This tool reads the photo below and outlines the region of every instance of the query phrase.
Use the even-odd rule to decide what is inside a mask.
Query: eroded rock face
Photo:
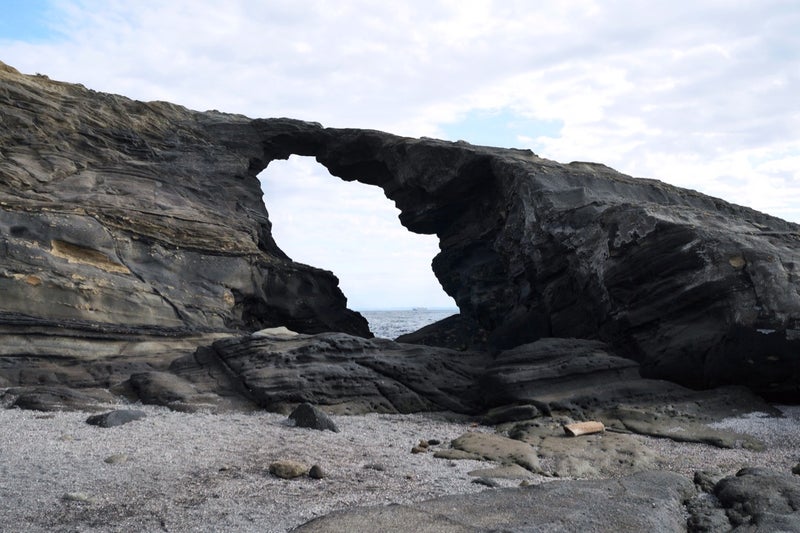
[[[192,383],[195,391],[223,396],[241,395],[260,407],[272,411],[288,413],[300,404],[307,403],[325,407],[325,411],[342,414],[387,413],[407,413],[427,411],[477,412],[483,404],[476,380],[487,363],[485,354],[396,343],[386,339],[367,339],[340,333],[288,336],[260,332],[246,337],[222,339],[190,356],[181,357],[171,364],[169,371]]]
[[[289,152],[314,156],[334,175],[382,187],[401,210],[401,222],[413,232],[437,234],[442,250],[432,266],[444,289],[455,299],[462,313],[488,331],[488,343],[497,348],[512,347],[544,337],[599,339],[615,346],[623,355],[640,361],[645,374],[699,388],[741,383],[771,397],[798,400],[800,331],[800,226],[755,211],[653,180],[635,179],[595,163],[558,164],[526,151],[484,147],[427,139],[404,138],[374,131],[330,129],[282,120],[257,120],[252,124],[258,131],[269,157],[285,157]]]
[[[685,531],[686,523],[683,502],[695,493],[691,481],[679,475],[665,472],[644,472],[631,476],[612,480],[572,481],[545,484],[517,489],[487,490],[479,493],[442,497],[414,504],[355,508],[339,511],[313,520],[297,528],[297,532],[340,532],[370,530],[394,530],[471,532],[478,531],[640,531],[663,532]]]
[[[424,338],[457,341],[455,348],[511,348],[546,337],[597,339],[612,345],[618,355],[638,361],[644,374],[698,388],[741,383],[773,398],[799,400],[800,366],[800,226],[658,181],[631,178],[602,165],[585,163],[558,164],[527,151],[400,137],[372,130],[334,129],[290,119],[256,119],[214,112],[198,113],[168,103],[143,103],[19,73],[3,65],[0,69],[0,109],[4,126],[0,135],[0,291],[1,333],[33,340],[3,346],[0,377],[15,385],[21,358],[44,352],[35,333],[47,336],[65,325],[77,332],[117,332],[163,338],[283,326],[306,334],[331,330],[369,336],[364,318],[345,309],[345,301],[332,274],[290,261],[273,242],[256,175],[273,160],[295,154],[313,156],[337,177],[380,186],[401,211],[400,221],[413,232],[437,234],[442,247],[432,266],[446,291],[455,298],[464,318],[441,336],[429,331]],[[125,355],[105,351],[91,355],[95,359]],[[57,372],[44,383],[64,381]],[[462,329],[476,323],[474,335]]]
[[[36,76],[24,76],[0,63],[0,329],[4,340],[0,353],[0,373],[13,383],[24,381],[15,362],[26,356],[30,367],[46,366],[41,357],[63,356],[80,364],[127,354],[105,349],[109,335],[124,341],[128,350],[138,342],[164,342],[202,333],[241,331],[282,325],[301,332],[344,331],[369,337],[367,322],[347,307],[336,278],[329,272],[293,262],[274,243],[256,174],[263,168],[260,138],[248,118],[212,112],[198,113],[167,103],[143,103]],[[64,327],[78,333],[86,349],[73,358],[69,348],[51,350]],[[86,340],[100,336],[102,342],[95,345]],[[56,375],[44,383],[65,381]]]

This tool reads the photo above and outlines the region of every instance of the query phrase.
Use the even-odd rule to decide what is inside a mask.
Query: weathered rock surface
[[[569,532],[578,531],[628,531],[673,532],[686,530],[684,502],[695,494],[693,483],[681,475],[659,472],[644,472],[626,478],[598,481],[565,481],[515,489],[493,489],[474,494],[443,497],[415,504],[357,508],[333,513],[306,523],[295,530],[299,532],[403,531],[428,532],[525,531]]]
[[[370,412],[403,413],[447,410],[462,413],[476,412],[481,406],[481,399],[476,389],[477,379],[487,359],[485,354],[395,343],[386,339],[367,339],[340,333],[329,333],[314,335],[272,336],[263,332],[255,335],[218,340],[209,348],[174,361],[169,370],[193,384],[194,390],[229,395],[240,394],[258,406],[272,411],[289,413],[299,404],[308,403],[323,407],[330,413],[357,414]]]
[[[702,388],[739,382],[774,397],[797,399],[800,337],[800,295],[798,291],[800,256],[800,226],[659,181],[630,178],[598,163],[557,164],[526,151],[491,148],[427,139],[402,138],[375,131],[330,129],[294,121],[255,120],[269,158],[292,154],[313,155],[335,176],[380,186],[401,210],[401,222],[412,231],[438,235],[442,251],[434,260],[434,271],[463,314],[478,321],[495,347],[511,347],[545,337],[599,338],[623,350],[623,355],[641,361],[648,375]]]
[[[517,465],[537,474],[541,472],[538,456],[535,449],[528,443],[494,434],[477,432],[468,432],[451,441],[452,450],[466,452],[470,456],[459,456],[459,454],[448,454],[449,450],[443,450],[436,453],[437,457],[446,459],[477,458],[498,462],[505,465]]]
[[[301,462],[287,459],[276,461],[270,464],[269,469],[270,474],[283,479],[292,479],[303,476],[309,473],[311,467]]]
[[[701,496],[690,503],[689,508],[692,514],[689,523],[689,530],[694,532],[709,531],[740,531],[755,532],[800,531],[800,478],[794,475],[763,468],[746,468],[741,470],[734,476],[725,478],[716,483],[712,490],[713,498]]]
[[[87,424],[93,425],[104,428],[108,428],[120,426],[146,417],[146,413],[140,410],[124,409],[120,409],[90,416],[86,421]]]
[[[0,392],[0,398],[11,407],[23,409],[42,411],[68,411],[73,410],[94,411],[102,409],[99,404],[111,400],[112,396],[106,390],[88,389],[77,390],[62,386],[28,386],[24,387],[13,387]]]
[[[333,129],[291,119],[255,119],[216,112],[196,112],[164,102],[142,103],[35,76],[24,76],[0,64],[0,291],[0,380],[9,385],[108,388],[126,380],[125,390],[163,403],[190,404],[210,391],[226,399],[241,398],[265,408],[288,409],[307,400],[346,411],[449,409],[464,412],[514,402],[596,409],[604,400],[595,393],[599,385],[615,391],[605,398],[658,394],[663,382],[638,380],[638,373],[699,388],[739,383],[771,397],[798,401],[800,338],[800,226],[690,191],[651,180],[634,179],[593,163],[558,164],[524,151],[400,137],[372,130]],[[413,232],[437,234],[442,248],[432,267],[446,291],[454,297],[462,312],[440,336],[430,329],[417,340],[450,345],[462,350],[486,344],[496,349],[521,348],[500,354],[494,364],[465,350],[463,357],[422,347],[415,354],[398,344],[364,344],[350,336],[298,341],[297,349],[274,349],[272,337],[218,340],[222,336],[281,326],[305,334],[335,331],[369,337],[365,319],[348,310],[333,274],[290,261],[273,240],[256,175],[272,161],[293,154],[315,156],[334,176],[380,186],[401,211],[400,221]],[[525,344],[549,337],[599,340],[611,347],[601,357],[582,346],[550,370],[532,365]],[[151,385],[175,384],[177,397],[127,378],[167,370],[191,384],[149,379]],[[552,371],[550,387],[527,399],[530,386],[544,370]],[[559,375],[584,376],[585,391],[565,390]],[[486,371],[486,380],[475,387],[474,375]],[[444,386],[436,373],[453,378],[452,386]],[[515,378],[520,359],[530,368]]]
[[[293,410],[289,417],[298,427],[310,428],[323,431],[328,430],[339,433],[339,429],[333,421],[325,412],[314,406],[307,403],[303,403]]]
[[[24,76],[0,62],[0,314],[0,376],[14,384],[101,386],[118,381],[120,373],[150,370],[149,357],[141,355],[154,345],[168,361],[186,351],[184,339],[193,339],[189,353],[198,346],[197,335],[281,326],[304,332],[342,331],[369,336],[366,320],[345,308],[345,300],[332,273],[293,262],[274,244],[257,174],[265,165],[260,136],[246,117],[211,112],[199,113],[166,102],[145,103],[35,76]],[[71,346],[65,339],[80,338],[79,346]]]
[[[564,434],[561,421],[546,417],[532,422],[519,424],[510,429],[509,436],[530,445],[534,449],[541,464],[541,472],[547,475],[557,477],[588,478],[614,477],[621,473],[631,474],[660,467],[662,459],[633,436],[614,432],[608,432],[571,438]]]
[[[480,387],[488,407],[492,407],[484,418],[495,423],[508,422],[513,434],[519,434],[523,440],[532,432],[543,437],[540,428],[552,423],[551,415],[568,416],[574,421],[599,420],[611,429],[693,442],[702,442],[721,447],[747,447],[756,449],[762,444],[754,438],[729,431],[708,427],[709,422],[754,411],[778,414],[776,410],[745,388],[737,387],[720,388],[710,391],[695,391],[668,381],[642,378],[636,362],[615,355],[609,346],[600,342],[575,339],[541,339],[535,342],[497,353],[480,379]],[[511,423],[527,419],[537,419],[530,422]]]

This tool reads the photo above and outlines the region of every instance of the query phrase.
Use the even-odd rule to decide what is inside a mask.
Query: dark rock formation
[[[746,468],[739,471],[735,476],[724,478],[714,485],[711,498],[702,495],[689,503],[691,515],[689,522],[689,530],[694,532],[709,531],[746,531],[759,532],[788,531],[800,531],[800,480],[797,476],[764,468]]]
[[[99,404],[112,398],[108,391],[100,390],[77,390],[62,386],[31,386],[29,387],[12,387],[4,391],[0,391],[0,398],[9,403],[11,407],[23,409],[42,411],[70,411],[74,410],[93,411],[100,409]]]
[[[778,415],[777,411],[743,387],[722,387],[712,391],[700,392],[667,381],[642,378],[636,362],[615,355],[609,346],[600,342],[575,339],[541,339],[535,342],[498,353],[481,377],[479,388],[483,393],[486,407],[495,407],[486,414],[488,419],[505,417],[507,421],[522,420],[524,412],[528,411],[546,416],[555,415],[569,416],[579,420],[600,420],[612,429],[693,442],[703,442],[721,447],[745,446],[756,449],[762,444],[753,438],[728,431],[707,427],[708,422],[757,410]],[[537,421],[533,429],[523,424],[514,430],[520,440],[529,440],[541,423]]]
[[[86,421],[87,424],[93,425],[104,428],[109,428],[123,425],[136,420],[139,420],[146,417],[146,413],[140,410],[124,409],[120,409],[100,414],[90,416]]]
[[[624,531],[673,532],[686,530],[684,502],[695,494],[692,482],[680,475],[669,473],[646,472],[624,478],[599,481],[565,481],[515,489],[493,489],[474,494],[447,496],[415,504],[357,508],[333,513],[311,521],[293,530],[299,532],[395,531],[399,530],[424,532],[527,531],[567,532],[578,531]]]
[[[333,175],[382,187],[401,210],[401,222],[412,231],[438,235],[442,252],[434,259],[434,271],[463,314],[475,320],[489,333],[489,342],[496,347],[511,347],[545,337],[596,338],[610,343],[641,363],[646,374],[699,388],[739,383],[774,397],[797,400],[800,339],[800,226],[694,192],[655,181],[628,177],[602,165],[586,163],[558,164],[525,151],[483,147],[426,139],[402,138],[375,131],[329,129],[287,120],[257,120],[252,123],[262,139],[268,159],[294,153],[315,156]]]
[[[339,433],[339,429],[330,417],[323,411],[312,405],[307,403],[303,403],[293,410],[288,419],[293,421],[297,427],[309,428],[319,430],[328,430]]]
[[[617,479],[582,481],[561,481],[523,488],[489,490],[474,494],[447,496],[414,504],[356,508],[332,513],[299,526],[295,531],[307,533],[319,531],[334,532],[377,530],[451,531],[456,532],[493,531],[639,531],[665,532],[684,531],[697,532],[750,531],[755,532],[800,531],[800,481],[797,477],[760,468],[749,468],[718,482],[713,489],[713,495],[697,493],[690,479],[673,473],[648,471]]]
[[[129,398],[182,410],[258,407],[286,414],[305,402],[337,414],[400,413],[444,410],[468,414],[487,413],[483,418],[493,424],[506,422],[513,438],[538,443],[541,437],[555,432],[545,427],[558,416],[578,420],[602,420],[610,429],[720,446],[759,448],[762,444],[752,437],[707,426],[709,422],[754,411],[779,413],[745,388],[725,388],[698,392],[670,382],[640,377],[636,362],[613,355],[601,342],[570,339],[545,339],[491,356],[484,352],[461,351],[398,343],[385,339],[367,339],[340,333],[301,335],[265,329],[244,337],[226,338],[172,362],[167,372],[137,373],[114,390],[125,391]]]
[[[274,244],[257,174],[264,167],[260,138],[245,117],[212,112],[198,113],[165,102],[143,103],[36,76],[23,76],[0,62],[0,336],[0,375],[12,384],[61,385],[73,387],[108,386],[137,371],[146,371],[158,366],[209,341],[198,335],[285,325],[302,332],[344,331],[369,337],[366,320],[345,308],[345,300],[332,273],[293,262]]]
[[[11,384],[109,386],[134,373],[165,370],[167,360],[193,352],[201,337],[282,325],[305,334],[333,331],[370,336],[363,318],[349,310],[332,274],[292,262],[274,243],[256,175],[273,160],[294,154],[315,156],[334,176],[380,186],[401,211],[400,221],[413,232],[437,234],[442,248],[432,267],[447,292],[455,298],[463,317],[448,321],[445,334],[425,333],[419,339],[463,349],[484,344],[503,350],[547,337],[594,339],[610,344],[618,355],[638,361],[645,375],[700,388],[740,383],[772,398],[798,400],[800,337],[800,226],[658,181],[631,178],[596,163],[555,163],[525,151],[395,136],[377,131],[329,128],[290,119],[256,119],[216,112],[194,112],[165,102],[144,103],[19,73],[4,65],[0,67],[0,251],[0,335],[0,379]],[[216,345],[223,369],[248,357],[221,342]],[[637,371],[617,357],[613,368],[597,369],[600,380]],[[415,393],[400,401],[403,410],[444,403]],[[282,399],[258,393],[257,403],[304,401],[302,392]],[[82,350],[72,349],[64,338],[81,338]],[[405,380],[406,387],[423,391],[422,382]],[[150,356],[146,346],[157,342],[159,357]],[[259,385],[261,378],[248,375],[245,386]]]
[[[484,350],[489,349],[487,338],[488,334],[475,319],[460,314],[449,317],[410,333],[399,336],[395,340],[402,343],[421,344],[432,346],[445,347],[463,350]]]
[[[475,412],[481,408],[482,402],[476,388],[477,379],[486,362],[486,354],[401,344],[385,339],[367,339],[340,333],[286,336],[260,332],[246,337],[222,339],[190,356],[183,357],[173,362],[169,370],[194,385],[194,390],[204,393],[212,392],[223,396],[242,395],[260,407],[273,411],[289,413],[299,404],[308,403],[325,407],[326,411],[344,414],[360,414],[370,412],[399,413],[448,410],[463,413]]]

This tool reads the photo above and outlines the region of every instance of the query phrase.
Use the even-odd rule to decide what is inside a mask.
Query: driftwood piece
[[[563,426],[565,433],[569,436],[575,437],[582,435],[597,433],[606,431],[603,423],[598,421],[586,421],[584,422],[579,422],[568,424]]]

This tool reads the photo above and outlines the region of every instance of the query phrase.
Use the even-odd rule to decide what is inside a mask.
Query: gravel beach
[[[100,428],[84,423],[90,412],[45,413],[10,409],[0,411],[0,531],[286,531],[316,517],[351,506],[409,503],[448,494],[492,490],[475,483],[468,472],[487,467],[487,462],[438,460],[432,453],[411,454],[411,448],[421,439],[439,439],[441,448],[466,431],[494,431],[492,427],[476,426],[468,419],[443,414],[335,416],[340,433],[292,427],[283,415],[264,413],[219,415],[175,412],[151,406],[134,406],[146,412],[148,417],[115,428]],[[745,466],[766,466],[787,472],[800,461],[800,407],[782,407],[783,419],[757,414],[723,421],[718,425],[755,435],[766,443],[766,451],[724,450],[701,444],[687,444],[645,437],[636,437],[663,457],[669,469],[691,476],[696,469],[715,469],[728,475]],[[324,479],[281,480],[269,474],[269,464],[285,458],[322,466]],[[558,482],[549,477],[533,476],[531,482]],[[499,480],[501,486],[517,486],[518,480]]]

